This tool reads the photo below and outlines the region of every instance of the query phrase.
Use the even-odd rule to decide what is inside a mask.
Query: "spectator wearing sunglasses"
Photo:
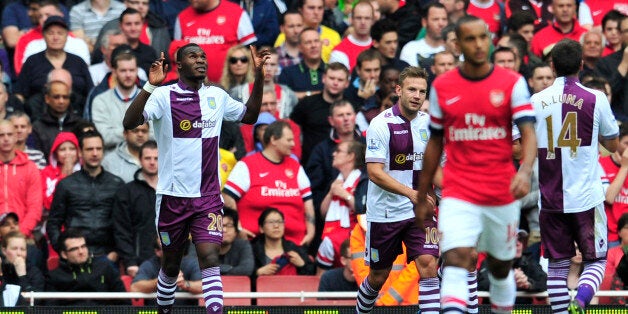
[[[251,58],[247,48],[242,45],[237,45],[232,47],[228,50],[222,73],[220,80],[220,83],[227,91],[239,85],[247,83],[252,83],[254,79]]]

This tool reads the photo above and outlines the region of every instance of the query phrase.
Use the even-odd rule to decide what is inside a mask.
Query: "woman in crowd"
[[[43,190],[44,191],[43,206],[45,210],[44,215],[46,216],[50,208],[53,198],[56,186],[60,180],[73,173],[81,168],[78,151],[78,139],[72,132],[60,132],[55,139],[50,152],[48,165],[41,171]]]
[[[321,215],[325,216],[325,223],[321,241],[316,258],[319,267],[317,273],[321,273],[325,270],[334,267],[342,267],[340,247],[343,241],[349,238],[349,234],[357,222],[355,211],[355,202],[354,193],[362,175],[365,164],[365,145],[357,141],[353,140],[339,143],[333,153],[332,166],[340,172],[337,178],[333,181],[327,194],[321,204]]]
[[[219,82],[225,90],[229,91],[231,89],[239,85],[252,82],[254,81],[252,60],[248,48],[241,45],[237,45],[232,47],[228,50],[223,69],[222,75]]]
[[[291,241],[287,240],[284,236],[285,235],[286,221],[282,212],[275,208],[266,208],[258,218],[259,234],[252,242],[253,251],[255,258],[255,276],[278,275],[314,275],[314,264],[309,258],[305,250]]]
[[[45,277],[39,269],[31,263],[26,263],[27,255],[27,244],[26,237],[18,231],[12,231],[2,238],[1,249],[3,255],[2,268],[3,275],[5,276],[10,274],[3,274],[6,272],[14,273],[17,277],[22,292],[31,291],[44,291],[45,285]]]

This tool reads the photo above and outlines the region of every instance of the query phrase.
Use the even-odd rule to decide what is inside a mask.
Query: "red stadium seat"
[[[131,292],[130,285],[131,287],[132,279],[134,278],[128,275],[121,275],[120,278],[124,284],[125,288],[127,292]],[[141,299],[131,299],[133,307],[134,306],[144,306],[144,299],[140,298]]]
[[[223,287],[223,292],[251,292],[251,282],[249,276],[221,276]],[[251,305],[251,298],[224,298],[224,306],[243,305]]]
[[[319,283],[320,277],[316,276],[279,275],[272,276],[258,276],[256,283],[257,292],[299,292],[303,291],[308,292],[317,292]],[[313,303],[317,303],[315,299],[305,299],[306,302],[301,302],[300,298],[257,298],[257,305],[301,305]]]
[[[59,266],[59,256],[57,255],[55,256],[50,256],[47,260],[47,266],[49,271],[51,271],[55,269]]]

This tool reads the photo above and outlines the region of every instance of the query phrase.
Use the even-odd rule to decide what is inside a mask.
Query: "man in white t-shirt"
[[[422,39],[408,42],[402,49],[400,55],[400,59],[408,63],[413,66],[420,66],[427,69],[432,63],[433,55],[441,51],[445,50],[445,42],[441,35],[441,31],[448,24],[447,16],[447,12],[445,8],[442,4],[436,2],[429,5],[425,10],[426,14],[422,19],[422,24],[426,29],[426,36]]]
[[[172,306],[185,243],[190,233],[195,245],[202,274],[203,292],[207,313],[222,313],[223,299],[218,256],[222,237],[222,202],[218,169],[218,142],[223,119],[251,124],[257,120],[261,105],[263,82],[263,66],[269,54],[265,51],[258,55],[255,48],[251,47],[255,69],[255,83],[249,99],[245,105],[232,99],[225,91],[217,87],[204,85],[208,65],[206,53],[196,44],[189,44],[182,47],[177,55],[177,64],[180,80],[175,84],[159,87],[165,78],[167,70],[163,53],[151,66],[148,82],[127,110],[123,123],[126,129],[132,129],[149,120],[153,121],[159,149],[160,168],[157,189],[157,227],[163,247],[164,261],[158,277],[157,300],[159,313],[170,313]]]

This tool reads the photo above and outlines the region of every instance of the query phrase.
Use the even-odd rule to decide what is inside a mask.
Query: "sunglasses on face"
[[[244,64],[248,63],[248,58],[245,56],[241,56],[243,57],[229,57],[229,61],[231,64],[235,64],[239,61]]]

